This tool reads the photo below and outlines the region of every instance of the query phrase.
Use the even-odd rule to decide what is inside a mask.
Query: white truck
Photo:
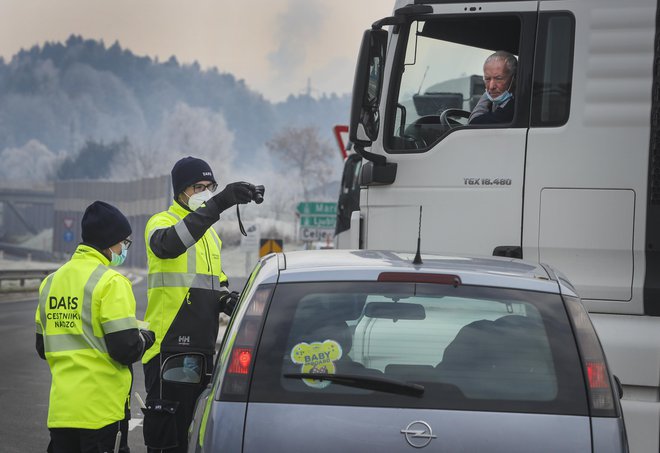
[[[492,254],[550,263],[565,273],[576,286],[591,314],[613,370],[624,386],[623,404],[631,452],[660,452],[660,28],[658,0],[558,0],[520,1],[396,0],[393,16],[378,20],[365,32],[356,70],[349,136],[362,161],[360,185],[354,183],[360,165],[348,160],[342,193],[347,208],[339,207],[338,245],[354,248],[416,251],[420,207],[422,205],[421,252],[480,255]],[[495,50],[509,51],[519,59],[514,88],[515,116],[509,124],[466,125],[467,112],[483,91],[482,68],[485,58]],[[359,192],[359,211],[349,207]]]

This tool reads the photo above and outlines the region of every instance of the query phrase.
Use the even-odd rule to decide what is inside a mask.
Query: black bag
[[[140,408],[145,416],[143,422],[143,433],[146,447],[156,449],[166,449],[178,447],[176,415],[175,417],[179,402],[175,401],[155,399],[146,401],[146,408]]]

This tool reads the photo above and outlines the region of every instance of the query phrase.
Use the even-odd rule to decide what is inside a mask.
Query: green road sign
[[[337,212],[337,204],[333,202],[300,202],[297,207],[297,212],[303,215],[315,215],[332,216],[336,216]]]
[[[300,227],[310,227],[331,229],[335,229],[336,220],[336,216],[302,216],[300,220]]]

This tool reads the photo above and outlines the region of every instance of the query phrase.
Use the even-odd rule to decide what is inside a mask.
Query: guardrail
[[[49,251],[28,248],[16,245],[3,242],[0,242],[0,251],[4,252],[10,255],[21,257],[26,257],[29,259],[40,261],[55,261],[53,253]]]
[[[25,284],[27,280],[41,280],[54,271],[56,269],[50,268],[46,269],[27,269],[5,270],[0,270],[0,291],[9,291],[13,289],[20,291],[26,289]],[[2,284],[9,281],[18,281],[20,286],[19,287],[13,286],[7,287]]]

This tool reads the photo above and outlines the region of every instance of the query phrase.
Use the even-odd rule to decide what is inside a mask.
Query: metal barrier
[[[50,268],[48,269],[27,269],[5,270],[0,270],[0,291],[9,291],[14,290],[21,291],[26,289],[25,284],[26,280],[38,280],[40,281],[56,269]],[[3,287],[3,283],[8,281],[18,281],[20,285],[19,287],[14,286],[10,287]]]
[[[54,257],[52,252],[48,251],[28,248],[13,244],[2,242],[0,242],[0,259],[3,253],[14,256],[27,258],[28,261],[34,260],[37,261],[55,261]]]

